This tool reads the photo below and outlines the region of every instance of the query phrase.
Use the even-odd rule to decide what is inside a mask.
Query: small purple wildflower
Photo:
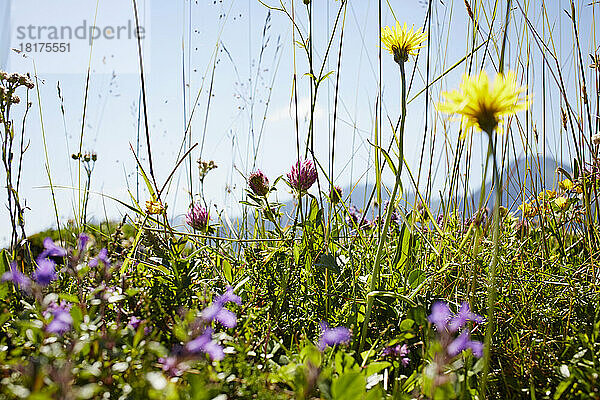
[[[432,313],[428,318],[429,322],[433,323],[435,325],[439,332],[443,331],[447,328],[447,324],[451,317],[451,312],[449,308],[445,302],[435,302],[432,307]]]
[[[315,166],[311,160],[302,160],[304,161],[299,161],[292,167],[291,171],[287,175],[290,184],[294,189],[300,193],[306,192],[315,182],[317,179],[317,172]]]
[[[398,358],[405,367],[409,364],[410,360],[407,356],[408,356],[409,352],[408,348],[406,344],[398,344],[394,346],[390,346],[385,348],[382,353],[383,356],[389,356]]]
[[[195,230],[204,230],[207,228],[209,221],[209,214],[207,210],[198,203],[192,206],[186,216],[186,223]]]
[[[38,256],[38,259],[43,259],[49,257],[64,257],[67,255],[67,251],[63,248],[55,244],[51,238],[48,237],[43,240],[44,251]]]
[[[333,346],[344,343],[348,343],[351,339],[352,335],[350,330],[343,326],[334,328],[330,328],[326,322],[321,322],[320,327],[322,332],[317,346],[320,351],[324,351],[327,346]]]
[[[202,334],[196,338],[190,341],[185,345],[185,349],[191,353],[196,354],[202,352],[208,354],[212,360],[219,361],[223,359],[225,355],[222,348],[219,344],[212,340],[212,336],[213,330],[210,328],[206,328]]]
[[[439,227],[443,227],[444,217],[444,215],[443,214],[439,214],[437,218],[436,217],[436,222]]]
[[[128,327],[129,325],[132,329],[137,330],[140,325],[140,324],[144,321],[138,318],[135,315],[131,317],[128,323]]]
[[[88,265],[93,268],[97,267],[100,261],[106,266],[110,266],[110,261],[108,257],[108,252],[106,248],[102,248],[98,254],[97,257],[89,261]]]
[[[61,305],[56,307],[51,311],[53,318],[51,322],[47,325],[46,330],[47,332],[56,334],[61,335],[71,330],[73,322],[70,312],[70,306],[63,305],[61,302]]]
[[[178,358],[174,356],[170,356],[165,358],[161,357],[157,360],[160,365],[162,370],[170,376],[173,377],[181,376],[183,373],[185,368],[179,362]]]
[[[269,180],[265,174],[259,169],[248,177],[248,183],[250,188],[256,195],[261,196],[266,196],[269,192]]]
[[[57,279],[56,268],[55,262],[47,258],[37,260],[38,266],[33,275],[34,280],[41,286],[47,286],[53,281]]]
[[[450,320],[448,324],[448,328],[451,332],[455,332],[462,328],[466,323],[470,321],[474,322],[478,324],[483,322],[484,318],[475,313],[471,312],[470,307],[468,303],[464,302],[461,307],[457,315],[453,316]]]
[[[12,262],[10,265],[10,271],[5,272],[2,276],[1,280],[4,282],[9,281],[11,282],[20,289],[27,292],[30,288],[31,284],[31,280],[19,270],[16,263]]]
[[[447,350],[449,355],[453,357],[465,350],[471,349],[474,355],[479,358],[483,356],[483,344],[478,341],[474,341],[470,340],[470,336],[468,331],[463,331],[457,338],[448,345]]]
[[[234,328],[237,324],[237,316],[232,312],[223,307],[229,302],[232,302],[241,305],[241,298],[233,293],[233,288],[229,285],[223,295],[217,297],[211,305],[202,311],[201,318],[207,322],[211,322],[215,320],[219,322],[227,328]]]
[[[441,344],[448,356],[454,357],[465,350],[470,349],[477,358],[483,356],[483,344],[478,341],[474,341],[470,339],[470,331],[466,328],[460,333],[458,337],[454,338],[454,334],[460,329],[469,321],[480,323],[484,321],[483,317],[471,312],[468,303],[462,304],[458,314],[453,315],[445,302],[436,302],[432,308],[432,313],[427,319],[436,326]]]
[[[85,250],[90,239],[90,237],[85,233],[81,233],[78,238],[78,249],[80,253],[83,253]]]
[[[46,308],[43,313],[46,318],[50,318],[48,317],[53,314],[56,310],[70,311],[72,305],[61,299],[60,303],[56,303],[55,301],[51,301]]]

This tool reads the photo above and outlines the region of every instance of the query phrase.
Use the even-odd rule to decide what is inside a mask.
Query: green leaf
[[[362,400],[366,393],[366,381],[363,375],[359,372],[353,372],[349,372],[342,375],[338,378],[334,380],[331,386],[331,391],[332,399],[337,400]]]
[[[385,398],[383,391],[380,386],[375,386],[375,387],[368,391],[365,400],[380,400]]]
[[[402,321],[400,325],[400,330],[403,331],[407,331],[411,329],[414,324],[414,321],[411,319],[406,319]]]
[[[381,151],[388,164],[394,175],[397,175],[397,167],[396,167],[387,151],[381,147],[372,143],[368,140],[367,140],[369,144]]]
[[[320,83],[326,79],[335,72],[333,70],[329,72],[324,75],[319,79],[318,83]]]
[[[334,365],[335,372],[339,374],[343,374],[349,372],[360,372],[360,367],[353,357],[343,352],[337,352],[335,356]]]
[[[379,362],[375,362],[371,363],[367,366],[366,367],[364,371],[365,376],[368,377],[372,375],[380,372],[386,368],[390,367],[391,363],[385,361],[381,361]]]
[[[300,354],[302,361],[306,363],[310,362],[313,366],[317,367],[321,366],[322,355],[320,351],[312,344],[307,344],[302,350]]]
[[[225,277],[226,280],[231,284],[233,281],[233,274],[232,267],[230,263],[227,259],[223,259],[222,265],[223,273]]]
[[[324,267],[328,270],[336,274],[340,274],[340,269],[336,262],[335,257],[330,254],[325,254],[320,257],[318,263],[315,265]]]
[[[425,281],[426,277],[425,273],[419,270],[413,270],[409,275],[408,280],[409,284],[414,288],[416,287],[424,281]]]

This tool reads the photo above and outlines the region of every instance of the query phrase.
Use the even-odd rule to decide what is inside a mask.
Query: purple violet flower
[[[43,245],[45,249],[38,257],[38,259],[43,259],[49,257],[64,257],[67,255],[67,251],[63,248],[55,244],[51,238],[48,237],[43,240]]]
[[[190,341],[185,345],[185,349],[191,353],[196,354],[202,352],[208,354],[212,360],[219,361],[223,359],[225,355],[222,348],[219,344],[212,340],[212,336],[213,330],[210,328],[206,328],[202,334],[196,338]]]
[[[248,177],[248,183],[250,188],[256,195],[261,196],[266,196],[269,192],[269,181],[266,175],[259,169]]]
[[[10,271],[5,272],[2,276],[1,280],[4,282],[9,281],[11,282],[20,289],[26,292],[28,292],[30,288],[31,284],[31,279],[19,271],[16,263],[12,262],[10,265]]]
[[[473,353],[476,357],[481,357],[483,353],[484,344],[478,341],[474,341],[470,339],[470,331],[465,329],[454,339],[455,332],[459,331],[469,321],[480,323],[484,321],[483,317],[471,312],[468,303],[463,303],[457,315],[453,316],[445,302],[437,302],[433,305],[431,314],[428,318],[431,323],[435,324],[438,331],[439,338],[447,354],[451,357],[455,357],[464,350],[471,349]]]
[[[189,226],[195,230],[199,230],[201,231],[206,229],[208,225],[209,221],[209,214],[207,210],[198,203],[197,203],[191,207],[185,218],[186,222]]]
[[[57,310],[70,311],[72,305],[61,299],[60,303],[56,303],[55,301],[51,301],[46,308],[43,313],[45,318],[47,318]]]
[[[300,193],[306,192],[313,185],[317,179],[317,172],[315,166],[311,160],[302,160],[304,161],[299,161],[292,167],[291,171],[287,175],[290,184],[294,189]]]
[[[317,346],[320,351],[324,351],[327,346],[333,346],[344,343],[348,343],[351,339],[352,335],[350,330],[343,326],[334,328],[330,328],[326,322],[321,322],[320,327],[322,332]]]
[[[106,248],[102,248],[98,254],[97,257],[89,261],[88,265],[93,268],[97,267],[100,261],[106,266],[110,266],[110,261],[108,257],[108,252]]]
[[[37,260],[38,266],[33,275],[34,280],[41,286],[47,286],[53,281],[57,279],[56,268],[55,262],[47,258]]]

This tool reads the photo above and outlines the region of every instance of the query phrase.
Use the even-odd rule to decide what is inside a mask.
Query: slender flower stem
[[[359,353],[362,352],[365,342],[374,299],[370,294],[376,290],[379,284],[379,278],[381,267],[381,261],[384,247],[387,237],[387,233],[390,225],[391,217],[394,207],[396,197],[401,184],[401,175],[404,158],[403,153],[403,146],[406,115],[406,90],[405,67],[403,61],[399,61],[402,88],[401,97],[402,108],[401,113],[401,120],[399,136],[399,162],[397,167],[395,183],[386,212],[385,222],[379,240],[376,255],[373,265],[373,269],[369,293],[367,296],[367,304],[365,314],[359,345]]]
[[[483,375],[480,390],[481,395],[485,398],[486,389],[490,367],[491,349],[492,336],[495,328],[494,317],[496,298],[496,270],[498,263],[500,244],[500,210],[502,195],[502,177],[499,172],[496,153],[496,148],[493,131],[487,132],[489,141],[491,143],[496,200],[494,205],[493,228],[493,243],[494,247],[493,251],[492,260],[489,266],[488,275],[489,279],[488,292],[488,315],[485,339],[484,344],[484,360]]]

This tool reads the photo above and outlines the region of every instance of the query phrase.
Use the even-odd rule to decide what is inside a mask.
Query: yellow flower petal
[[[457,114],[461,116],[463,122],[462,127],[464,132],[474,127],[480,130],[490,133],[497,130],[500,124],[506,118],[528,108],[530,101],[522,95],[526,88],[517,86],[516,76],[511,71],[504,74],[498,74],[492,84],[486,72],[482,71],[477,76],[464,76],[458,90],[441,93],[446,101],[438,104],[437,109],[442,112],[450,114]]]

